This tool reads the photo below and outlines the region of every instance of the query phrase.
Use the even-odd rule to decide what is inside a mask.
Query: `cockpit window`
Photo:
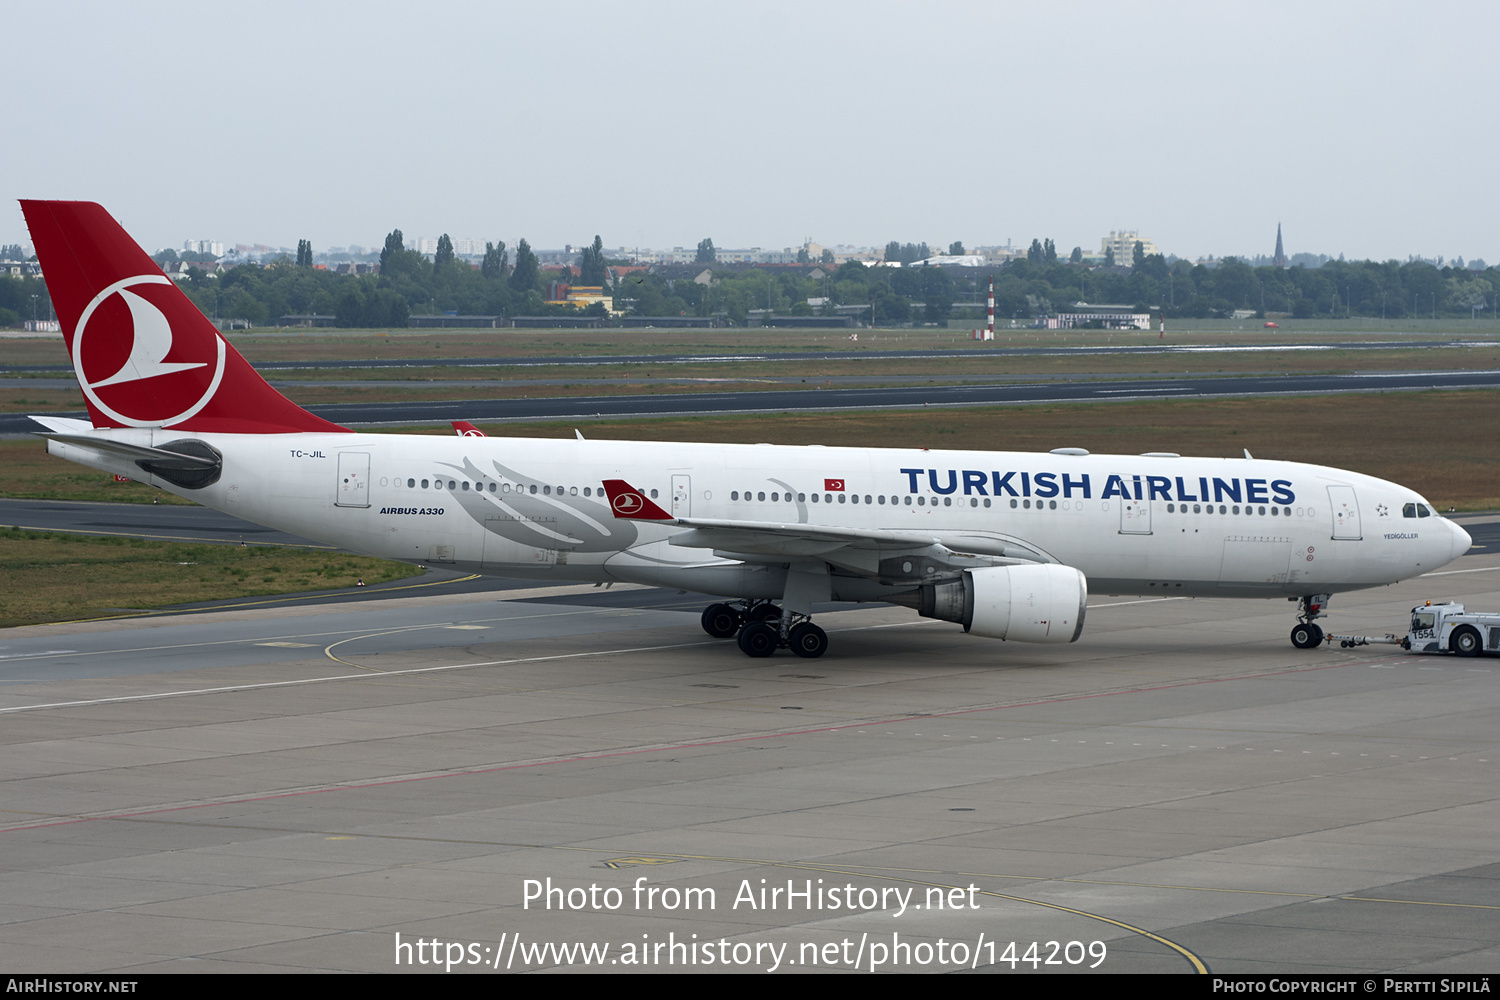
[[[1425,504],[1418,504],[1418,509],[1417,516],[1420,518],[1427,518],[1425,517],[1433,516],[1434,512],[1431,507]]]
[[[1413,503],[1407,503],[1403,505],[1402,516],[1406,518],[1412,518],[1417,517],[1417,504]]]

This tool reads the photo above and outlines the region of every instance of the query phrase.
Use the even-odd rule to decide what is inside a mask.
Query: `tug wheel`
[[[1450,649],[1456,654],[1463,657],[1476,657],[1482,650],[1482,640],[1478,631],[1471,627],[1465,626],[1454,631],[1450,639]]]

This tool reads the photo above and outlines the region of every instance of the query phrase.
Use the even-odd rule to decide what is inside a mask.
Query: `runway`
[[[25,971],[410,971],[635,970],[1089,972],[1485,972],[1500,960],[1499,772],[1500,660],[1411,656],[1390,647],[1292,649],[1287,603],[1092,596],[1083,640],[1061,648],[996,643],[888,606],[823,610],[833,645],[825,658],[752,660],[698,629],[696,599],[659,591],[551,587],[494,595],[466,594],[8,630],[0,640],[0,962]],[[1500,609],[1500,556],[1481,551],[1426,579],[1334,598],[1330,629],[1374,633],[1400,628],[1413,603],[1449,595],[1478,608]]]

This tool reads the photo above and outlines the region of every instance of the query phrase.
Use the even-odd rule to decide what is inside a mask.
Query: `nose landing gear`
[[[1293,646],[1299,649],[1314,649],[1324,641],[1324,631],[1315,623],[1315,619],[1322,616],[1323,609],[1331,598],[1330,594],[1304,595],[1296,599],[1299,605],[1298,624],[1291,630],[1290,639]]]

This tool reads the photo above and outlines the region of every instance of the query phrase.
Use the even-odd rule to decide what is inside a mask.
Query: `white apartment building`
[[[1144,255],[1149,256],[1160,252],[1152,240],[1142,236],[1136,231],[1122,230],[1117,232],[1112,230],[1109,235],[1101,239],[1100,255],[1105,257],[1112,248],[1114,252],[1114,261],[1116,265],[1129,266],[1133,263],[1134,247],[1137,242],[1142,243]]]

